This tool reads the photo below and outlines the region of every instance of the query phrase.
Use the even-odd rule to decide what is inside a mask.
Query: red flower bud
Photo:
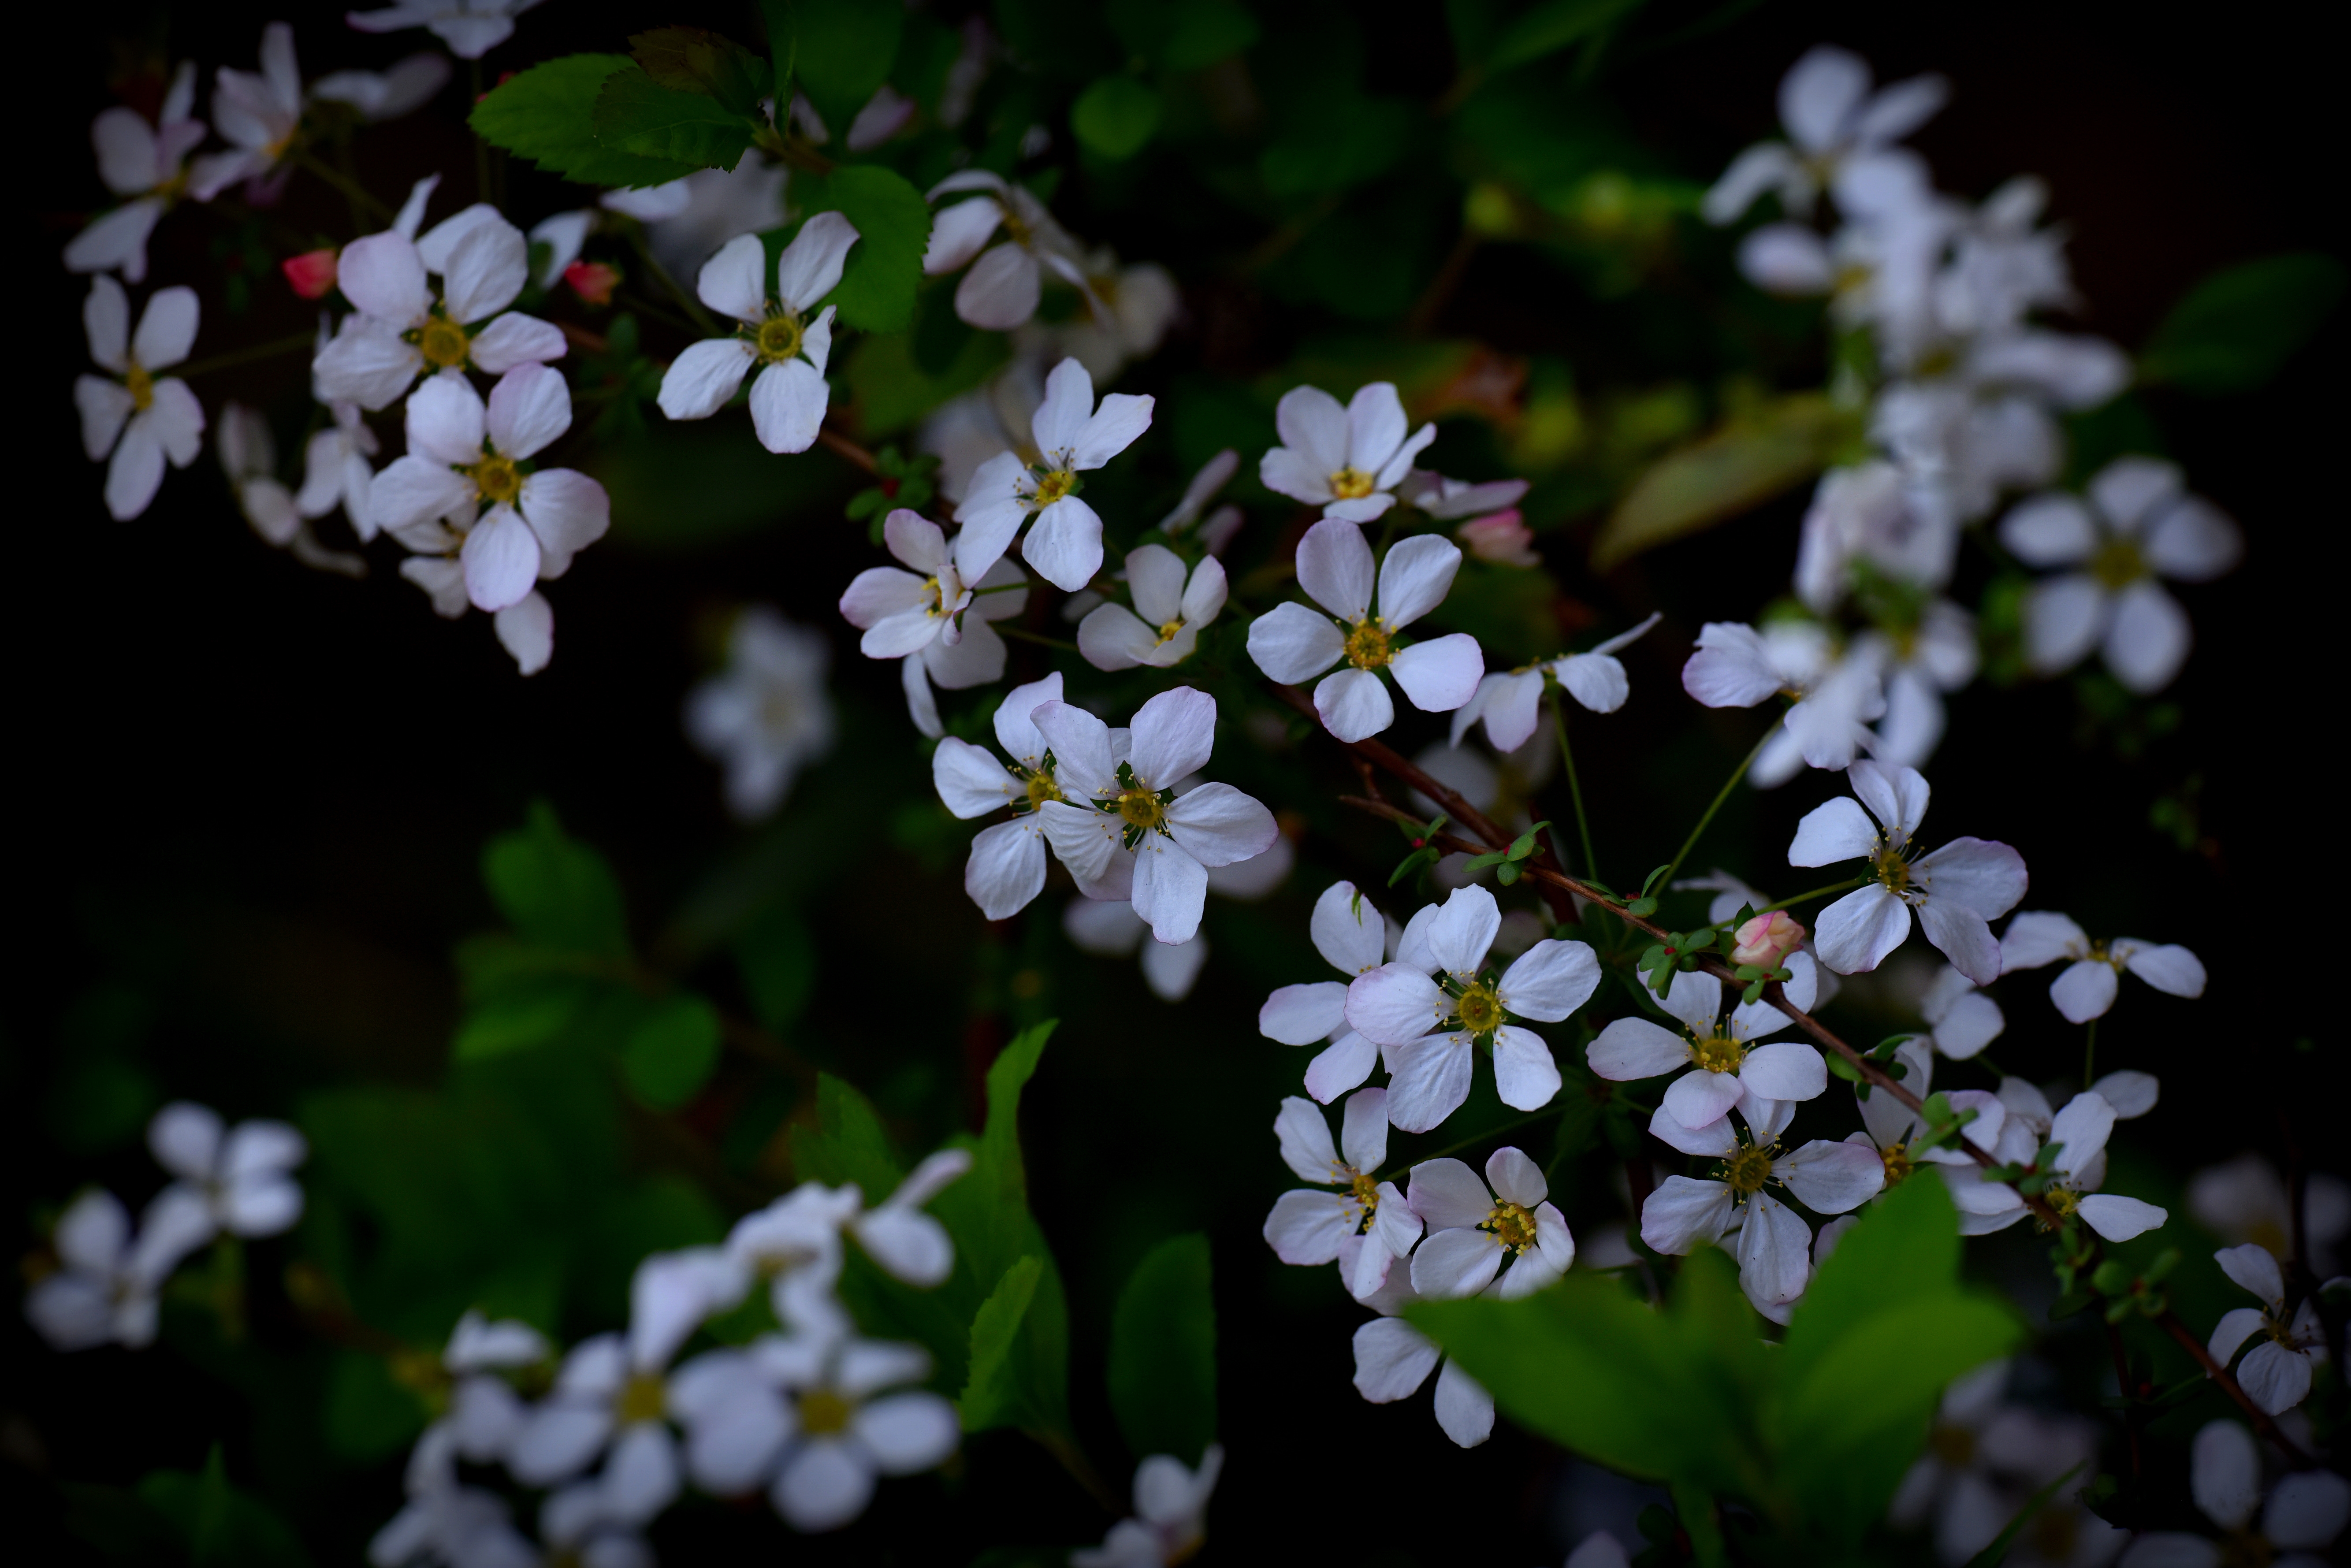
[[[612,292],[622,278],[619,271],[606,264],[574,261],[565,270],[563,277],[583,301],[592,306],[604,307],[610,304]]]
[[[337,277],[338,251],[332,247],[325,247],[287,258],[280,263],[281,269],[296,293],[306,300],[320,299],[334,287]]]

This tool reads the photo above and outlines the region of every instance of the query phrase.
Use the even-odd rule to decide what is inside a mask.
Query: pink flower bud
[[[1808,934],[1805,927],[1782,910],[1755,915],[1740,926],[1735,934],[1736,944],[1730,955],[1733,964],[1767,968],[1782,967],[1788,955],[1795,951]]]
[[[284,259],[280,267],[298,296],[307,300],[321,299],[335,285],[337,279],[338,252],[334,247],[325,247]]]
[[[564,271],[563,277],[583,301],[592,306],[602,307],[610,304],[612,292],[622,278],[618,270],[606,264],[574,261]]]
[[[1523,567],[1540,566],[1541,559],[1531,548],[1532,536],[1518,509],[1512,508],[1473,519],[1457,528],[1457,538],[1478,559],[1498,564]]]

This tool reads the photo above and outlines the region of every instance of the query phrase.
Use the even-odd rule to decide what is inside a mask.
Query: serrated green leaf
[[[999,1426],[1019,1424],[1026,1415],[1024,1398],[1015,1380],[1013,1353],[1043,1267],[1039,1257],[1025,1255],[1006,1270],[971,1323],[967,1376],[957,1404],[964,1431],[974,1434]]]
[[[875,165],[838,166],[828,174],[796,173],[792,186],[793,200],[803,213],[841,210],[857,229],[860,238],[847,256],[841,283],[830,298],[843,325],[873,333],[896,333],[910,325],[930,234],[930,211],[920,192],[900,174]]]
[[[691,1102],[701,1091],[716,1064],[720,1048],[720,1023],[715,1009],[701,997],[679,993],[656,1003],[632,1031],[622,1053],[622,1071],[632,1090],[646,1103],[659,1110],[675,1109]]]
[[[864,0],[791,0],[788,8],[795,54],[793,68],[798,89],[806,95],[835,138],[845,134],[853,117],[888,78],[898,48],[904,18],[904,6]]]
[[[623,908],[618,885],[601,854],[565,833],[550,805],[535,801],[523,829],[493,838],[484,851],[482,868],[486,887],[516,931],[528,942],[561,951],[610,958],[625,958],[629,952]]]
[[[1167,1453],[1192,1466],[1217,1435],[1216,1332],[1209,1247],[1206,1235],[1193,1232],[1164,1240],[1144,1257],[1121,1293],[1112,1319],[1107,1375],[1110,1402],[1123,1436],[1135,1458]]]
[[[1119,161],[1134,155],[1151,140],[1158,126],[1162,111],[1161,95],[1148,85],[1127,74],[1115,74],[1096,79],[1077,98],[1071,110],[1071,131],[1081,146],[1107,160]]]
[[[599,143],[636,156],[663,161],[689,170],[709,166],[731,172],[750,144],[754,128],[749,120],[710,97],[664,87],[632,63],[607,78],[598,91],[590,119]]]
[[[1593,543],[1592,565],[1602,571],[1636,553],[1701,530],[1741,513],[1822,472],[1858,438],[1860,415],[1817,393],[1798,393],[1772,400],[1735,423],[1667,455],[1646,471],[1617,506]]]
[[[801,1178],[831,1184],[855,1183],[872,1202],[881,1202],[904,1178],[905,1169],[893,1155],[877,1112],[859,1089],[829,1073],[819,1074],[816,1126],[795,1126],[791,1137],[793,1169]]]
[[[2175,306],[2149,337],[2137,366],[2142,380],[2213,394],[2250,392],[2268,382],[2338,308],[2346,291],[2346,269],[2339,259],[2314,251],[2272,256],[2226,268],[2203,280]]]
[[[671,26],[651,30],[630,38],[633,60],[658,84],[671,89],[710,96],[731,113],[748,116],[774,89],[770,64],[731,40],[701,27]]]
[[[661,183],[691,172],[694,165],[634,154],[599,141],[593,122],[594,108],[605,81],[632,65],[627,55],[581,54],[559,57],[519,73],[484,96],[472,110],[468,122],[482,138],[568,179],[591,184],[640,187]]]

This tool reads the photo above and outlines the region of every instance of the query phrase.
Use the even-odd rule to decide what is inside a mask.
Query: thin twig
[[[828,425],[820,426],[817,437],[820,443],[869,475],[879,475],[878,460],[871,450]]]
[[[227,351],[201,360],[166,368],[171,375],[183,378],[206,373],[275,356],[316,348],[317,337],[315,331],[306,331],[292,336]]]
[[[2213,1357],[2204,1343],[2174,1312],[2167,1310],[2156,1321],[2195,1358],[2214,1381],[2240,1406],[2253,1427],[2298,1469],[2314,1468],[2314,1461],[2280,1428],[2275,1421],[2251,1398],[2229,1371]]]

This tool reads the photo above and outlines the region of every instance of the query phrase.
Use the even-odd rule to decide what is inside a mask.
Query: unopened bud
[[[1519,510],[1512,508],[1470,520],[1457,528],[1457,539],[1477,558],[1492,563],[1523,567],[1539,567],[1541,559],[1531,549],[1532,537]]]
[[[1737,929],[1731,957],[1733,963],[1765,968],[1781,968],[1788,956],[1796,950],[1808,934],[1806,928],[1783,910],[1754,915]]]
[[[585,303],[601,308],[610,304],[612,292],[622,278],[616,268],[605,264],[574,261],[564,270],[563,278]]]
[[[338,252],[334,247],[324,247],[287,258],[281,264],[281,268],[289,284],[299,297],[308,301],[324,298],[334,287],[337,279]]]

